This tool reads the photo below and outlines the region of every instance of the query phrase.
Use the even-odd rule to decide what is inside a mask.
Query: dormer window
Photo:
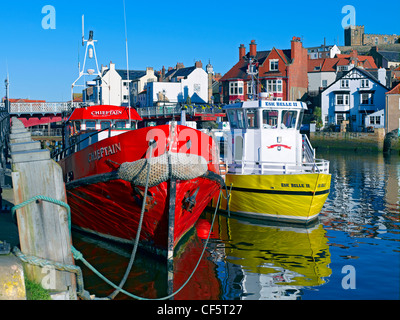
[[[279,60],[277,59],[271,59],[270,61],[269,59],[270,64],[269,69],[271,71],[278,71],[279,69]]]

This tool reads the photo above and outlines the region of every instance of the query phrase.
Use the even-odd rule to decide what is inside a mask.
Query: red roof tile
[[[385,93],[388,94],[400,94],[400,83],[391,90]]]

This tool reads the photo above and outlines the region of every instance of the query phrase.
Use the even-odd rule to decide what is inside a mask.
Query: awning
[[[129,120],[129,109],[130,111],[130,116],[131,120],[136,121],[141,121],[142,119],[134,108],[123,107],[119,106],[107,105],[95,105],[97,106],[84,107],[75,109],[71,115],[69,119],[70,121],[83,120]]]

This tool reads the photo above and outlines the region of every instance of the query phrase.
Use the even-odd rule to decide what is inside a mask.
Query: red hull
[[[207,164],[207,172],[200,176],[186,180],[176,179],[175,196],[170,203],[171,182],[169,179],[148,188],[146,207],[140,237],[140,245],[154,252],[164,254],[167,248],[170,229],[169,220],[170,204],[174,213],[173,237],[175,246],[181,238],[195,223],[211,199],[217,195],[223,182],[218,173],[217,150],[212,138],[202,132],[183,126],[173,126],[165,125],[134,130],[97,142],[82,150],[74,153],[60,161],[66,180],[67,194],[72,216],[72,224],[76,227],[116,241],[132,243],[136,236],[141,213],[143,196],[145,187],[120,178],[117,172],[121,164],[145,158],[149,148],[149,140],[154,139],[157,143],[151,158],[155,159],[166,152],[190,154],[203,157]]]

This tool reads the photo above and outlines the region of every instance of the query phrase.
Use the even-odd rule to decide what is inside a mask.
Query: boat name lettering
[[[300,188],[310,188],[310,184],[295,184],[281,183],[281,187],[285,187]]]
[[[279,106],[286,107],[297,106],[297,102],[265,102],[265,105],[268,106]]]
[[[122,111],[120,110],[98,110],[96,111],[92,111],[91,114],[93,116],[100,116],[104,117],[109,116],[121,115],[122,113]]]
[[[120,143],[118,143],[116,144],[111,145],[104,147],[102,147],[98,149],[93,152],[89,153],[88,157],[88,161],[89,163],[96,160],[100,160],[104,156],[108,156],[116,153],[120,151],[121,151],[121,147]]]
[[[318,184],[318,188],[322,188],[326,187],[326,184],[324,183],[322,184]]]

